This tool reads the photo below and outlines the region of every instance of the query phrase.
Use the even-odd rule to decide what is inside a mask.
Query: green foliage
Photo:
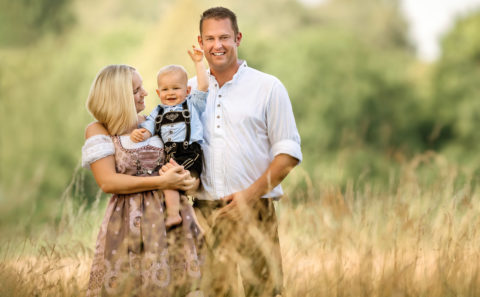
[[[307,7],[295,0],[267,1],[223,1],[215,4],[209,1],[180,0],[174,1],[141,0],[134,3],[126,0],[84,1],[74,0],[0,1],[0,110],[2,117],[0,128],[0,224],[7,226],[21,214],[28,219],[25,226],[57,218],[60,197],[71,180],[75,181],[74,191],[81,192],[71,196],[90,205],[99,190],[89,172],[79,168],[84,127],[92,120],[84,106],[91,81],[102,66],[114,63],[126,63],[138,67],[148,92],[146,113],[157,101],[154,90],[156,71],[165,64],[180,63],[193,70],[185,50],[194,42],[198,29],[197,16],[207,7],[222,5],[232,8],[237,14],[243,37],[238,54],[251,66],[276,76],[284,83],[289,92],[301,137],[304,160],[301,169],[314,180],[337,185],[345,189],[349,183],[362,184],[367,181],[380,187],[389,187],[389,179],[397,174],[402,166],[415,155],[431,149],[446,153],[456,160],[471,161],[471,171],[475,172],[480,159],[467,153],[472,142],[477,146],[480,139],[475,132],[480,106],[476,99],[479,95],[479,13],[473,14],[459,22],[443,40],[443,54],[436,66],[425,65],[416,60],[407,34],[408,25],[400,11],[398,0],[332,0],[320,5]],[[299,182],[299,189],[305,191],[306,182]]]
[[[416,60],[407,34],[408,26],[399,9],[399,0],[330,0],[321,5],[306,7],[296,0],[236,1],[179,0],[175,1],[141,0],[37,0],[0,0],[0,228],[0,254],[5,261],[0,266],[0,296],[82,296],[86,287],[93,244],[109,196],[100,192],[90,172],[79,167],[85,127],[92,119],[84,105],[91,82],[100,68],[111,63],[126,63],[138,67],[150,95],[147,99],[150,109],[157,101],[154,90],[156,71],[164,64],[181,63],[192,70],[186,51],[197,35],[197,18],[204,9],[218,4],[232,8],[237,13],[243,37],[239,54],[249,65],[276,76],[285,84],[290,95],[302,141],[303,163],[291,173],[283,184],[288,197],[277,206],[287,282],[298,285],[288,287],[287,295],[296,296],[310,295],[381,296],[403,295],[420,296],[478,296],[478,261],[473,261],[478,244],[478,185],[480,181],[479,135],[475,129],[480,123],[480,11],[459,19],[442,40],[442,57],[431,65]],[[375,263],[383,265],[380,273]]]
[[[0,93],[2,94],[0,104],[3,116],[0,128],[0,140],[1,144],[0,159],[1,210],[0,225],[5,225],[16,220],[18,213],[26,214],[32,225],[58,215],[59,197],[72,178],[74,170],[79,167],[81,150],[84,139],[84,129],[92,119],[85,109],[85,101],[92,81],[99,69],[109,63],[123,63],[140,44],[145,36],[137,34],[143,29],[142,24],[135,24],[134,20],[122,20],[122,26],[106,28],[98,31],[93,31],[87,26],[71,29],[71,33],[60,37],[45,36],[33,44],[20,46],[13,50],[8,47],[0,47],[1,77]],[[92,200],[98,188],[89,172],[84,179],[87,195],[76,198]]]
[[[435,68],[433,83],[434,92],[432,109],[435,110],[437,123],[442,129],[439,140],[450,150],[455,151],[457,156],[465,153],[474,152],[478,149],[480,142],[480,136],[477,129],[480,124],[480,82],[480,12],[475,12],[458,21],[453,29],[445,35],[442,41],[442,54]]]
[[[301,136],[307,171],[312,172],[321,163],[335,164],[340,151],[350,151],[344,164],[348,169],[345,177],[354,179],[363,172],[369,172],[371,178],[386,176],[385,171],[392,165],[390,155],[397,154],[411,156],[430,147],[427,136],[434,125],[421,104],[417,90],[410,77],[411,66],[415,61],[406,33],[407,28],[398,10],[396,1],[371,1],[359,4],[354,1],[332,1],[326,6],[302,15],[305,21],[294,24],[293,30],[285,30],[274,34],[253,28],[244,35],[244,44],[240,49],[243,56],[247,57],[249,64],[279,77],[289,91]]]
[[[72,0],[20,0],[14,1],[4,0],[0,0],[0,45],[6,46],[23,45],[27,45],[39,39],[44,35],[50,33],[57,35],[63,34],[65,30],[73,25],[75,20],[71,7]]]

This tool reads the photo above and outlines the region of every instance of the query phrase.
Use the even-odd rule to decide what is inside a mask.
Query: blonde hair
[[[168,65],[163,67],[158,71],[157,76],[157,83],[161,76],[173,73],[180,73],[184,76],[185,82],[186,85],[188,82],[188,76],[187,72],[183,66],[179,65]]]
[[[134,101],[132,82],[132,74],[136,69],[127,65],[109,65],[100,70],[93,82],[90,89],[86,104],[88,110],[98,122],[104,125],[110,135],[120,135],[128,133],[132,129],[136,127],[137,123],[137,114]]]

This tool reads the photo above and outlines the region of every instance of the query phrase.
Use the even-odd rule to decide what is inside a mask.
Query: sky
[[[480,0],[400,0],[402,9],[410,25],[410,37],[416,46],[417,50],[417,54],[420,59],[427,61],[434,61],[440,54],[439,42],[442,35],[448,31],[452,26],[456,18],[465,14],[475,9],[480,9]],[[329,0],[299,0],[305,3],[310,4],[322,3]]]
[[[420,58],[427,61],[433,61],[439,56],[440,52],[439,43],[441,36],[449,30],[453,25],[456,17],[464,15],[475,9],[480,9],[480,0],[401,0],[402,8],[410,24],[410,36],[417,46],[417,53]]]

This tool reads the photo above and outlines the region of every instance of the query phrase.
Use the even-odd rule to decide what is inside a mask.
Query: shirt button
[[[171,138],[168,138],[169,143],[171,140]]]
[[[220,107],[220,104],[217,104],[217,107]]]
[[[217,125],[217,128],[220,128],[220,125]]]
[[[168,132],[171,134],[173,134],[173,131],[171,130]]]
[[[221,96],[223,95],[218,95],[219,98],[223,97]]]
[[[219,85],[215,84],[215,88],[216,87]]]
[[[217,115],[217,119],[221,118],[219,117],[221,116]]]

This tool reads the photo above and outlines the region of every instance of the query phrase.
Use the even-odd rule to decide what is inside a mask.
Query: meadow
[[[408,35],[408,25],[398,8],[398,0],[332,0],[320,5],[307,6],[295,0],[235,1],[182,0],[172,1],[142,0],[137,1],[39,0],[33,5],[20,1],[0,0],[0,199],[0,296],[84,296],[97,234],[109,196],[100,191],[89,171],[79,166],[84,127],[93,120],[84,107],[91,81],[100,68],[111,63],[133,64],[142,75],[149,95],[146,100],[148,111],[156,105],[154,76],[157,70],[165,64],[182,64],[193,74],[186,52],[196,40],[198,17],[203,10],[214,5],[224,5],[236,11],[243,38],[238,54],[251,66],[276,76],[285,84],[290,96],[302,142],[303,162],[282,182],[286,194],[277,205],[284,270],[285,296],[480,296],[480,198],[479,117],[480,12],[474,11],[458,20],[441,41],[442,54],[436,61],[428,63],[417,59]]]
[[[306,172],[300,167],[289,178],[285,187],[288,194],[277,206],[280,225],[280,235],[285,278],[285,296],[478,296],[480,292],[479,256],[478,247],[480,243],[480,211],[479,192],[471,178],[459,182],[460,169],[453,164],[449,164],[442,156],[430,153],[415,158],[403,166],[400,176],[390,176],[391,182],[388,190],[381,190],[368,183],[357,185],[357,181],[350,181],[344,191],[334,185],[311,180]],[[100,194],[91,207],[76,206],[71,202],[74,197],[67,195],[62,200],[61,221],[43,226],[42,231],[31,236],[18,236],[14,239],[2,238],[0,254],[2,261],[0,268],[0,296],[84,296],[86,288],[95,239],[103,214],[106,199]],[[419,173],[426,170],[437,176],[426,182]],[[307,187],[298,187],[301,180],[307,180]]]

